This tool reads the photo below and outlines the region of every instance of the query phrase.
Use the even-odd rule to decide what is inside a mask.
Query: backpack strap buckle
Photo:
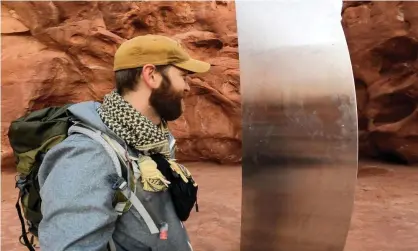
[[[115,175],[109,178],[110,179],[114,181],[112,188],[116,190],[121,192],[132,204],[136,209],[143,219],[148,227],[152,235],[153,234],[159,233],[159,230],[154,221],[142,203],[137,197],[136,195],[129,190],[125,180],[121,177],[117,177],[116,173]],[[122,204],[126,204],[124,203],[118,203],[116,206],[118,207],[117,211],[118,211],[122,208]]]
[[[115,209],[115,210],[118,215],[122,215],[124,213],[125,209],[125,208],[127,204],[126,202],[120,202],[116,204]]]

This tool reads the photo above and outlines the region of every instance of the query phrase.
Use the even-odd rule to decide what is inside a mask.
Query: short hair
[[[121,95],[123,95],[127,93],[128,92],[133,91],[136,89],[137,81],[140,76],[142,73],[143,68],[141,67],[137,67],[139,68],[122,69],[115,72],[116,91]],[[156,67],[156,71],[159,72],[164,72],[168,66],[169,65],[157,65]]]

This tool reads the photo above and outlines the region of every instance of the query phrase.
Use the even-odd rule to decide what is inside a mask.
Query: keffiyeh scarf
[[[102,104],[98,110],[99,115],[103,121],[115,134],[121,138],[134,148],[146,155],[157,153],[162,154],[168,158],[170,157],[170,153],[168,137],[169,131],[166,123],[162,122],[159,126],[153,123],[139,112],[121,96],[114,90],[105,96]]]
[[[191,177],[190,172],[184,167],[176,163],[174,159],[170,159],[170,150],[168,138],[169,132],[167,124],[163,121],[160,125],[156,125],[138,111],[114,90],[105,96],[102,105],[99,107],[98,112],[103,122],[118,136],[134,148],[141,152],[141,155],[137,161],[140,171],[141,181],[144,190],[155,192],[166,190],[170,183],[161,173],[158,169],[156,163],[148,156],[157,153],[162,154],[168,160],[173,171],[179,174],[186,181],[185,177]]]

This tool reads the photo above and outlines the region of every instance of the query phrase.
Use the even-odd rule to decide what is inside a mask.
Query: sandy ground
[[[356,198],[351,226],[344,251],[418,251],[418,168],[397,166],[372,162],[361,162],[358,183],[356,189]],[[187,224],[195,251],[239,251],[241,191],[241,166],[220,166],[208,163],[193,163],[188,165],[195,176],[201,188],[198,196],[200,213],[193,213]],[[14,173],[2,171],[2,181],[1,250],[14,251],[27,250],[18,243],[20,228],[15,206],[17,192],[14,188]]]

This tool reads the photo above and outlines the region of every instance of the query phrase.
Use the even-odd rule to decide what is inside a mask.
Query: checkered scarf
[[[114,90],[105,96],[102,105],[99,107],[98,112],[103,121],[113,132],[130,145],[146,155],[149,155],[155,153],[159,153],[165,155],[168,159],[170,156],[170,152],[168,138],[169,131],[166,123],[164,122],[157,126],[135,109],[116,92],[116,90]]]

